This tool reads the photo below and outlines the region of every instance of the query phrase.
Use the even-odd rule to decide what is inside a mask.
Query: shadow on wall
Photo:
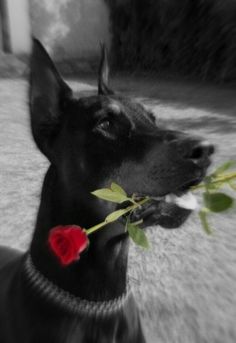
[[[71,59],[78,59],[83,60],[88,59],[95,60],[98,56],[100,51],[99,42],[103,41],[109,46],[110,41],[109,26],[109,16],[108,9],[103,0],[40,0],[30,0],[30,12],[33,35],[41,40],[56,61],[61,61]]]

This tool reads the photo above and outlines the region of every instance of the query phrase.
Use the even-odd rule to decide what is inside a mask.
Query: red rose
[[[80,227],[75,225],[71,225],[63,226],[59,225],[51,229],[49,235],[49,243],[50,247],[53,252],[59,259],[61,264],[65,266],[70,264],[80,258],[80,253],[85,250],[88,245],[89,241],[85,230]]]

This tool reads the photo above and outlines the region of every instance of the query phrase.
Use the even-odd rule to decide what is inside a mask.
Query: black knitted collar
[[[52,282],[45,277],[35,266],[29,253],[26,258],[24,267],[26,276],[30,284],[38,291],[44,296],[49,299],[55,304],[68,311],[75,314],[85,316],[108,316],[116,313],[124,307],[130,297],[131,293],[131,287],[128,281],[127,286],[125,292],[120,296],[112,300],[106,301],[90,301],[77,297],[62,289]]]

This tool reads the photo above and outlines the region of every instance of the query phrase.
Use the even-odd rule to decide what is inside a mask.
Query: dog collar
[[[53,302],[54,304],[59,306],[63,309],[75,314],[83,316],[108,316],[116,313],[120,311],[125,305],[128,301],[132,293],[129,281],[128,281],[125,292],[120,296],[112,300],[104,301],[89,301],[75,296],[59,287],[44,276],[35,266],[29,253],[25,261],[24,267],[26,276],[30,284],[45,297]]]

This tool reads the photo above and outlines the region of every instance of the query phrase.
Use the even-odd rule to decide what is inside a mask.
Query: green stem
[[[220,177],[216,178],[214,181],[210,182],[211,185],[220,183],[225,182],[225,183],[230,181],[234,179],[236,179],[236,173],[230,173],[230,174]],[[191,191],[192,189],[193,191],[199,189],[201,189],[206,187],[205,183],[199,183],[201,184],[191,187]]]
[[[113,221],[110,221],[106,220],[86,230],[86,234],[89,235],[92,233],[93,233],[98,230],[112,222]],[[143,205],[145,203],[150,200],[149,197],[146,197],[146,198],[126,208],[124,213],[123,214],[124,216],[127,212],[128,213]]]
[[[86,230],[87,235],[89,235],[94,232],[98,230],[108,224],[105,220],[104,222],[102,222]]]

